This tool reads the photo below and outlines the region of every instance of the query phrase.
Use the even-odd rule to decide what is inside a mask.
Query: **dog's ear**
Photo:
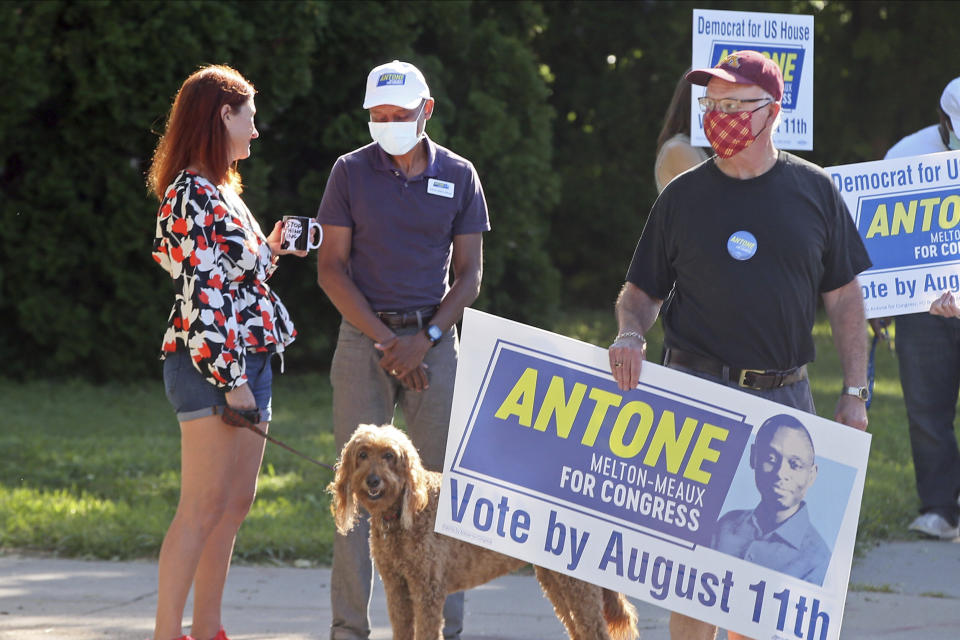
[[[353,528],[357,512],[357,508],[351,488],[351,480],[356,468],[355,456],[353,450],[356,440],[353,436],[343,448],[338,462],[335,467],[335,477],[327,486],[327,491],[332,495],[331,510],[337,531],[343,536]]]
[[[403,459],[406,475],[402,509],[401,514],[401,525],[405,530],[413,527],[415,515],[427,507],[429,500],[428,485],[426,471],[423,466],[418,452],[408,439],[403,450]]]

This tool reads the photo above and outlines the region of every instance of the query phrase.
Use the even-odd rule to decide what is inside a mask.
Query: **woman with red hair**
[[[240,197],[242,189],[236,162],[250,156],[250,142],[256,138],[254,87],[230,66],[207,66],[187,77],[174,100],[165,131],[158,144],[148,176],[148,185],[160,201],[152,256],[173,279],[175,297],[162,347],[166,393],[177,414],[181,433],[181,491],[176,513],[163,541],[159,557],[158,596],[154,640],[228,640],[221,624],[221,601],[236,534],[253,501],[265,440],[248,430],[228,426],[224,418],[239,415],[266,431],[271,417],[272,354],[281,353],[297,335],[286,310],[267,283],[280,254],[293,253],[303,258],[307,251],[281,251],[282,222],[278,221],[267,237]],[[191,636],[182,635],[182,612],[192,584],[195,592]]]

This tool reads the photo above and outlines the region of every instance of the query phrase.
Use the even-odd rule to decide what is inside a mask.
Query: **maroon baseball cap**
[[[733,51],[720,60],[716,66],[712,68],[692,70],[685,75],[685,79],[693,84],[705,86],[714,77],[738,84],[750,84],[759,86],[772,95],[778,103],[782,98],[784,84],[780,68],[774,61],[760,53],[752,50]]]

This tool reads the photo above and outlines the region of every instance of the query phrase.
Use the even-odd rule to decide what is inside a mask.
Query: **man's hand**
[[[642,335],[651,329],[656,319],[663,301],[651,297],[644,291],[628,281],[623,287],[618,297],[615,310],[619,333],[615,341],[609,348],[609,357],[612,374],[621,390],[627,391],[637,387],[643,362],[646,357],[646,342]]]
[[[396,336],[386,343],[375,343],[375,347],[384,353],[379,363],[382,368],[402,381],[412,374],[415,376],[409,382],[416,384],[414,379],[418,375],[422,375],[423,379],[421,385],[426,385],[426,377],[425,372],[420,371],[423,359],[432,345],[423,331],[412,334]]]
[[[834,420],[842,424],[847,425],[862,431],[866,431],[868,422],[866,406],[865,402],[852,395],[842,393],[837,403]]]
[[[960,318],[960,310],[952,293],[948,291],[932,303],[929,312],[933,315],[945,317]]]
[[[865,319],[862,294],[855,278],[847,284],[823,294],[824,304],[831,327],[834,343],[840,357],[844,386],[867,386],[867,370],[868,354]],[[842,394],[837,404],[834,420],[843,424],[865,431],[867,427],[867,416],[865,402],[854,396]]]
[[[417,392],[421,392],[429,388],[429,380],[427,374],[428,365],[422,362],[418,367],[413,370],[407,375],[400,378],[400,382],[407,388]]]
[[[623,392],[636,388],[638,383],[643,361],[646,357],[646,341],[641,337],[634,335],[619,337],[609,348],[608,352],[611,372],[619,387]]]

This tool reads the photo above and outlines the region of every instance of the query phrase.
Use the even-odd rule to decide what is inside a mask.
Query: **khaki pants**
[[[400,406],[406,425],[406,431],[419,452],[427,470],[441,471],[444,459],[458,355],[456,328],[452,328],[425,356],[429,388],[419,393],[407,389],[378,365],[382,353],[374,347],[373,341],[348,322],[342,321],[331,369],[335,444],[339,452],[359,424],[378,424],[393,423],[396,407]],[[331,640],[368,639],[370,631],[368,608],[372,591],[373,575],[368,542],[369,524],[364,513],[348,536],[335,536],[331,586],[332,611]],[[462,630],[464,593],[460,592],[448,596],[444,608],[444,639],[457,639]],[[395,330],[398,335],[412,334],[420,330],[415,326]]]

